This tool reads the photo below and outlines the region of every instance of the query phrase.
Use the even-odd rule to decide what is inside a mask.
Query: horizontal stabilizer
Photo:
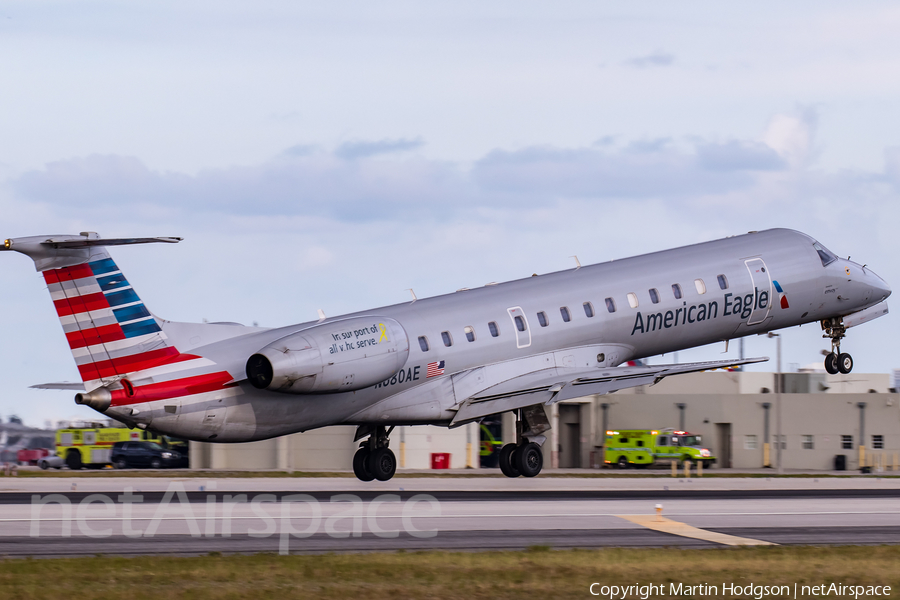
[[[75,238],[51,238],[40,243],[56,248],[64,248],[68,249],[83,248],[102,246],[116,246],[136,244],[155,243],[178,243],[184,238],[176,237],[129,238],[93,238],[80,236]]]
[[[540,370],[517,377],[483,390],[473,395],[461,406],[450,426],[455,427],[488,415],[541,403],[548,404],[595,394],[608,394],[622,389],[657,383],[667,376],[718,369],[766,361],[768,357],[758,358],[649,366],[626,366],[584,369],[554,368]]]
[[[83,392],[85,391],[85,387],[83,383],[67,382],[59,382],[55,383],[43,383],[30,386],[30,388],[35,389],[62,390],[67,390]]]

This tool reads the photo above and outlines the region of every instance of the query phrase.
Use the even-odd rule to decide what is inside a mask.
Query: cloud
[[[656,50],[646,55],[631,58],[623,62],[623,64],[630,67],[639,68],[667,67],[674,64],[675,58],[673,54],[660,50]]]
[[[508,210],[552,211],[566,201],[585,201],[606,207],[619,200],[711,205],[753,199],[754,204],[779,203],[815,198],[822,202],[839,191],[843,197],[866,196],[881,197],[900,182],[900,152],[888,150],[883,173],[863,172],[826,173],[809,170],[815,134],[815,112],[804,111],[773,117],[761,140],[735,139],[724,141],[664,138],[629,140],[602,139],[603,143],[580,147],[532,146],[516,149],[496,149],[470,164],[429,159],[418,155],[397,155],[386,161],[381,154],[420,146],[421,140],[396,139],[344,144],[330,151],[315,145],[295,145],[273,159],[256,165],[223,167],[190,174],[153,170],[136,157],[97,155],[54,162],[14,178],[8,185],[19,202],[41,204],[49,209],[90,221],[112,211],[144,219],[156,213],[171,219],[215,215],[244,219],[298,217],[348,223],[399,222],[420,223],[490,214],[505,214]]]
[[[769,146],[758,142],[733,140],[725,143],[712,143],[697,145],[697,153],[699,164],[705,169],[717,171],[759,170],[779,170],[785,168],[787,164],[782,156]]]
[[[397,139],[385,139],[374,141],[352,141],[341,144],[335,151],[335,155],[346,160],[354,160],[364,158],[368,158],[376,155],[411,151],[419,148],[424,145],[424,141],[420,138],[409,139],[405,138],[399,138]]]
[[[799,168],[808,165],[815,156],[813,142],[816,133],[818,118],[817,112],[811,107],[800,107],[795,112],[788,114],[777,114],[770,121],[763,137],[764,143],[773,149],[793,168]]]

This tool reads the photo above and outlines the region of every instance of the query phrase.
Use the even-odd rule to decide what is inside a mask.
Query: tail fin
[[[158,241],[175,242],[181,238],[101,239],[97,234],[87,233],[80,236],[45,236],[5,240],[4,249],[18,251],[31,257],[44,277],[81,376],[88,391],[112,382],[129,373],[179,360],[179,352],[168,340],[165,334],[106,250],[104,246]]]

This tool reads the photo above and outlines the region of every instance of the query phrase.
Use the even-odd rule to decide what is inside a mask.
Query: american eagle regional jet
[[[563,400],[659,382],[663,377],[762,361],[766,358],[648,366],[627,366],[628,361],[817,321],[833,346],[824,363],[828,373],[850,373],[854,361],[840,346],[848,328],[886,314],[890,286],[864,265],[839,258],[811,237],[797,231],[774,229],[583,267],[330,318],[271,329],[227,323],[185,323],[168,321],[152,314],[106,250],[109,246],[180,241],[180,237],[105,239],[92,232],[6,239],[1,249],[30,256],[47,285],[84,384],[43,384],[34,387],[78,390],[75,401],[130,426],[203,442],[248,442],[334,425],[356,425],[359,444],[352,469],[360,480],[390,480],[397,464],[388,439],[394,426],[427,424],[456,427],[499,412],[516,412],[516,442],[503,446],[499,461],[504,475],[533,477],[541,471],[544,434],[551,428],[544,408]],[[67,457],[70,467],[81,468],[80,457]]]

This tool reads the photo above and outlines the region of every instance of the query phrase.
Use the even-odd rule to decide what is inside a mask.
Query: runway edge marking
[[[615,515],[620,518],[653,530],[680,536],[698,539],[731,546],[752,546],[779,545],[772,542],[724,534],[705,530],[666,518],[653,515]]]

